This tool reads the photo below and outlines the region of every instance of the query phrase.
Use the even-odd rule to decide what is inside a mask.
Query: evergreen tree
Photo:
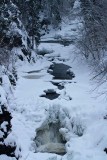
[[[20,13],[17,7],[18,6],[16,6],[9,0],[7,1],[5,3],[5,1],[1,4],[0,15],[0,33],[1,31],[0,40],[0,47],[9,47],[11,48],[15,46],[15,47],[20,46],[22,45],[22,41],[20,33],[19,34],[18,30],[21,26],[20,27],[20,22],[18,18],[19,18]]]

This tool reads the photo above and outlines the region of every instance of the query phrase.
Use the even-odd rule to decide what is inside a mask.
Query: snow
[[[1,127],[5,133],[7,130],[6,126],[8,123],[4,121],[1,125]]]
[[[16,160],[16,159],[11,157],[9,158],[8,156],[4,155],[0,155],[0,160]]]
[[[68,46],[64,46],[60,44],[50,43],[41,43],[38,50],[46,49],[54,52],[44,56],[37,56],[36,63],[34,64],[28,64],[27,62],[23,62],[24,64],[18,62],[17,67],[18,75],[19,79],[18,79],[16,87],[13,94],[15,98],[9,101],[12,114],[12,128],[13,132],[10,136],[10,140],[14,136],[20,146],[22,156],[19,160],[42,160],[40,159],[49,160],[107,160],[107,156],[104,150],[107,146],[107,120],[103,118],[107,112],[106,102],[103,97],[97,98],[98,91],[92,92],[93,88],[90,81],[91,77],[90,70],[86,62],[82,60],[81,56],[78,54],[78,50],[74,44],[74,43]],[[42,126],[47,120],[52,122],[56,119],[57,115],[58,115],[63,126],[60,130],[60,132],[67,139],[66,148],[67,154],[63,156],[55,155],[57,154],[35,152],[36,144],[34,143],[34,139],[36,136],[36,130]],[[58,88],[51,83],[53,77],[47,71],[51,64],[50,57],[54,58],[54,62],[63,63],[70,66],[76,77],[71,80],[56,80],[56,81],[64,83],[64,90],[58,90]],[[79,23],[79,18],[72,20],[72,24],[62,24],[62,30],[55,33],[55,31],[51,32],[51,34],[44,36],[43,39],[47,40],[54,39],[56,35],[60,35],[67,38],[73,36],[78,38],[78,25],[81,26],[81,22]],[[48,99],[39,96],[45,91],[49,89],[53,89],[61,95],[56,99],[52,101]],[[0,156],[0,160],[10,160],[5,156]],[[74,9],[80,5],[76,2],[75,2]],[[1,87],[0,88],[0,92],[4,92]],[[27,73],[31,71],[36,71],[32,73]],[[5,82],[3,86],[7,87]],[[49,115],[52,117],[49,120]],[[14,157],[9,159],[14,160]],[[72,100],[69,99],[70,96]],[[14,144],[14,139],[12,141]]]
[[[0,86],[0,102],[2,106],[4,103],[6,103],[6,94],[3,88]],[[0,112],[1,114],[1,110]]]
[[[107,127],[106,120],[102,119],[106,112],[107,114],[106,102],[100,98],[96,98],[97,94],[91,91],[93,87],[90,82],[91,77],[89,69],[86,63],[82,61],[79,57],[79,54],[76,60],[73,51],[75,51],[75,47],[72,45],[65,47],[59,44],[58,45],[54,44],[45,44],[46,50],[51,48],[55,52],[51,54],[56,56],[55,62],[59,62],[56,55],[60,55],[61,58],[67,61],[63,63],[71,66],[73,71],[76,76],[73,80],[64,80],[64,90],[59,91],[56,86],[52,85],[51,80],[52,82],[52,75],[47,74],[47,70],[52,63],[48,61],[48,57],[44,57],[37,60],[35,64],[30,66],[25,63],[25,65],[18,68],[19,79],[14,93],[15,98],[14,103],[11,104],[12,113],[13,117],[12,121],[13,129],[21,147],[22,160],[27,157],[28,160],[32,160],[34,159],[38,160],[42,158],[47,159],[52,157],[55,158],[54,154],[42,153],[34,153],[35,144],[33,140],[36,135],[36,129],[39,128],[46,118],[46,110],[49,110],[50,107],[59,105],[62,109],[66,109],[69,114],[68,115],[70,119],[66,121],[68,128],[70,128],[70,124],[74,125],[73,129],[68,131],[66,127],[59,132],[63,133],[68,140],[68,142],[66,145],[67,155],[63,156],[62,160],[68,160],[72,158],[74,160],[79,160],[77,159],[86,160],[105,160],[107,159],[104,149],[107,145],[107,135],[106,137]],[[53,89],[57,90],[57,92],[61,94],[60,97],[52,101],[45,98],[41,98],[40,96],[46,89]],[[78,126],[81,127],[83,134],[81,137],[78,137]],[[27,78],[24,76],[31,76],[35,74],[35,78]],[[31,73],[27,73],[27,72],[36,70],[40,72]],[[38,47],[43,48],[44,44],[42,44]],[[72,101],[68,99],[69,96],[72,97]],[[37,79],[36,76],[40,76]],[[62,81],[63,80],[57,80]]]

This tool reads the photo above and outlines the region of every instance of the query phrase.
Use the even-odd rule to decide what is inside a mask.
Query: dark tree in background
[[[40,24],[39,19],[40,5],[40,1],[36,0],[28,0],[30,1],[26,1],[26,13],[28,17],[27,16],[27,21],[26,28],[30,37],[31,37],[32,44],[32,48],[34,48],[35,42],[37,46],[39,44],[40,34]]]
[[[59,27],[62,20],[64,16],[68,16],[72,9],[74,4],[75,0],[50,0],[52,1],[48,0],[41,0],[41,11],[43,12],[43,16],[49,20],[51,25],[55,28],[58,28]]]
[[[14,3],[18,6],[21,13],[20,17],[22,22],[25,27],[26,30],[28,34],[31,39],[32,46],[31,46],[33,50],[35,47],[35,45],[38,46],[40,38],[40,20],[39,20],[41,5],[41,1],[37,0],[13,0]]]

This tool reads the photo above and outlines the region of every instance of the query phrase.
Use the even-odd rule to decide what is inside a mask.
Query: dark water
[[[27,76],[23,76],[23,78],[30,79],[39,79],[43,76],[41,75],[25,75]]]
[[[71,68],[71,67],[62,63],[54,63],[49,67],[48,72],[49,73],[55,77],[52,79],[56,79],[59,80],[57,79],[66,80],[71,80],[75,77],[74,73],[70,70]]]
[[[46,91],[45,92],[44,90],[45,94],[43,94],[39,97],[44,97],[50,100],[53,100],[59,97],[61,95],[55,92],[57,91],[55,91],[50,89]]]
[[[49,40],[45,41],[47,40],[43,41],[43,40],[39,42],[42,43],[53,43],[60,44],[66,46],[68,46],[74,43],[74,40],[70,40],[65,39],[61,40]]]
[[[36,73],[38,73],[43,70],[34,70],[32,71],[26,72],[29,74]]]

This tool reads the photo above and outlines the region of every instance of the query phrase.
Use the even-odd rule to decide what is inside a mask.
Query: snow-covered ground
[[[107,120],[103,118],[107,112],[106,101],[101,97],[97,99],[97,92],[91,92],[95,86],[90,83],[91,76],[90,71],[86,63],[82,60],[78,54],[77,49],[74,44],[66,46],[60,44],[44,43],[39,45],[39,50],[45,49],[53,51],[53,52],[44,56],[38,56],[36,63],[32,65],[26,63],[18,67],[18,76],[19,78],[14,93],[14,97],[11,102],[11,109],[13,118],[12,123],[14,134],[17,135],[17,140],[20,145],[22,157],[21,160],[42,160],[40,159],[49,160],[107,160],[107,156],[104,150],[107,146]],[[61,111],[66,112],[66,116],[64,120],[66,124],[65,125],[65,138],[67,135],[68,139],[66,145],[67,154],[63,156],[55,155],[57,154],[35,152],[35,146],[34,139],[36,136],[36,129],[38,128],[46,121],[50,108],[56,108]],[[46,72],[52,63],[52,61],[58,63],[63,63],[72,67],[71,70],[75,73],[75,78],[71,80],[53,80],[55,81],[64,83],[64,89],[60,90],[56,86],[51,83],[53,76]],[[77,24],[81,25],[77,17],[77,19],[72,20],[72,24],[67,25],[63,26],[62,31],[57,32],[57,34],[66,37],[69,35],[77,36],[77,31],[79,28]],[[48,89],[53,89],[61,95],[57,99],[51,100],[47,99],[44,97],[39,97]],[[56,36],[55,31],[51,35],[43,37],[45,40]],[[62,112],[59,112],[60,116],[63,116]],[[32,73],[27,73],[31,71],[36,71]],[[79,132],[82,132],[80,137]],[[71,96],[72,100],[69,98]]]
[[[12,102],[11,106],[13,118],[12,121],[13,129],[16,135],[22,150],[22,159],[32,160],[34,159],[39,160],[43,158],[44,159],[60,157],[58,158],[61,159],[61,157],[54,154],[42,153],[35,153],[35,147],[33,139],[35,138],[36,134],[35,130],[45,121],[46,117],[46,110],[53,106],[57,106],[64,109],[65,107],[68,111],[70,116],[70,121],[74,121],[75,125],[80,124],[84,129],[83,136],[80,137],[76,135],[71,130],[71,134],[67,144],[66,143],[67,153],[62,159],[66,159],[81,160],[102,160],[106,160],[107,156],[103,150],[107,145],[107,137],[106,133],[107,129],[107,121],[103,118],[106,112],[107,107],[106,106],[106,102],[100,98],[96,98],[97,94],[92,92],[93,87],[90,82],[91,75],[88,67],[85,62],[84,62],[78,57],[76,60],[74,53],[76,48],[72,45],[64,47],[63,45],[57,44],[41,44],[38,48],[43,48],[50,49],[54,51],[51,55],[47,55],[43,57],[37,59],[37,62],[33,65],[26,65],[19,67],[18,71],[19,77],[16,88],[14,94],[16,99]],[[55,57],[53,62],[63,63],[68,65],[72,67],[72,71],[73,71],[76,77],[72,80],[64,80],[64,89],[60,90],[49,81],[52,81],[52,75],[46,72],[52,62],[49,61],[49,57]],[[54,89],[61,95],[56,99],[52,101],[43,97],[40,97],[44,90],[48,89]],[[38,72],[32,73],[26,73],[34,70]],[[72,97],[72,100],[69,100],[69,97]],[[55,80],[58,81],[63,81],[61,80]],[[66,60],[63,62],[62,60]]]

